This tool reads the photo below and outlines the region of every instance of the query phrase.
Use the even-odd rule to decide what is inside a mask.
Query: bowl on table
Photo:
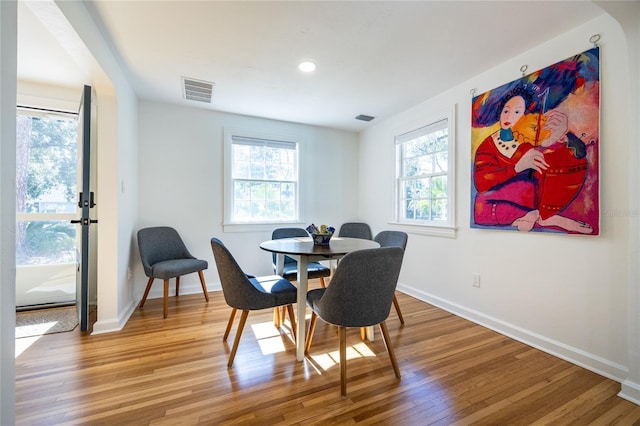
[[[330,241],[333,234],[331,233],[323,234],[313,233],[311,235],[315,246],[316,245],[321,245],[325,246],[330,244]]]

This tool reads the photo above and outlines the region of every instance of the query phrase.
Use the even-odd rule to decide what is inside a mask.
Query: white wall
[[[96,88],[98,107],[97,131],[98,135],[98,161],[96,202],[98,211],[98,320],[93,329],[94,333],[118,330],[122,328],[134,308],[132,284],[127,275],[132,250],[131,237],[138,214],[137,181],[137,143],[138,133],[137,98],[130,85],[119,61],[112,51],[109,43],[105,40],[92,16],[92,10],[83,2],[56,1],[57,5],[87,47],[97,64],[93,71],[91,84]]]
[[[16,152],[15,141],[16,121],[15,116],[16,94],[17,46],[17,4],[12,1],[0,1],[0,8],[0,88],[0,197],[1,201],[0,206],[0,425],[11,425],[15,424],[15,219],[15,188]]]
[[[629,76],[625,38],[618,24],[611,17],[603,16],[569,32],[442,93],[365,131],[360,140],[360,212],[376,231],[390,227],[391,209],[379,209],[380,202],[393,199],[393,136],[410,124],[425,125],[436,111],[457,105],[456,126],[457,237],[452,239],[410,234],[399,288],[410,294],[619,380],[623,380],[628,371],[627,326],[629,271],[629,239],[630,221],[637,221],[639,216],[629,214],[629,121],[638,119],[629,115],[627,99]],[[602,111],[600,136],[601,182],[601,236],[585,237],[470,229],[470,137],[471,89],[481,93],[520,77],[520,66],[527,64],[529,73],[593,47],[588,39],[594,34],[601,34],[601,97]],[[472,273],[481,273],[481,288],[472,287]],[[366,190],[371,186],[379,188],[375,193]]]
[[[629,206],[630,212],[636,212],[636,219],[630,221],[629,269],[628,302],[628,328],[627,332],[628,362],[629,373],[621,388],[619,396],[634,402],[640,405],[640,252],[640,222],[637,218],[640,207],[640,176],[640,171],[637,166],[640,158],[640,149],[637,143],[630,143],[628,161],[629,167]],[[602,2],[597,2],[601,7],[621,24],[627,40],[626,46],[629,62],[629,70],[628,91],[631,95],[627,97],[627,106],[631,119],[628,123],[629,129],[629,141],[634,142],[640,140],[640,111],[640,43],[640,3],[616,2]]]
[[[221,289],[210,246],[211,237],[218,237],[227,245],[245,271],[257,274],[272,274],[270,255],[258,248],[259,243],[270,238],[273,227],[251,232],[223,232],[223,162],[224,128],[230,128],[272,134],[296,135],[302,139],[300,166],[304,178],[301,189],[306,201],[303,207],[303,223],[317,223],[338,224],[357,217],[358,134],[325,128],[157,103],[141,102],[139,113],[139,222],[138,229],[149,226],[167,225],[176,228],[193,254],[210,262],[205,277],[210,290]],[[138,256],[135,263],[136,300],[140,300],[146,281]],[[181,279],[181,293],[184,281],[186,291],[200,292],[196,273]],[[161,297],[161,285],[155,284],[149,297]]]

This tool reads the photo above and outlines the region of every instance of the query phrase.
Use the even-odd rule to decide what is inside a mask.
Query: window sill
[[[389,222],[393,229],[400,230],[412,234],[431,236],[438,237],[455,239],[457,228],[454,226],[434,226],[411,224],[396,222]]]

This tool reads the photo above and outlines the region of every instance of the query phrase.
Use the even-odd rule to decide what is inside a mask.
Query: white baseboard
[[[124,311],[122,315],[117,318],[108,318],[96,321],[93,326],[92,335],[97,334],[102,334],[112,332],[121,331],[124,327],[137,306],[137,302],[135,305],[132,301],[127,307]]]
[[[618,396],[635,404],[640,405],[640,383],[627,379],[622,382],[622,386],[621,390],[618,394]]]
[[[490,329],[547,353],[555,356],[601,375],[624,384],[628,376],[628,368],[624,366],[574,347],[562,343],[512,324],[471,309],[405,285],[399,283],[398,290],[411,296]],[[631,399],[634,394],[637,402],[640,390],[637,386],[627,391]],[[635,393],[631,390],[635,389]]]

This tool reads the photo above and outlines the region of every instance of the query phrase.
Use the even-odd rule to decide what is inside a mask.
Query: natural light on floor
[[[251,327],[256,337],[263,354],[271,354],[285,351],[283,340],[279,330],[274,326],[273,322],[264,322],[262,323],[252,325]]]
[[[25,351],[37,341],[42,336],[33,336],[29,337],[19,338],[15,339],[15,358],[17,358]]]
[[[25,325],[16,325],[15,330],[15,356],[16,358],[32,345],[43,335],[55,327],[60,321],[47,321],[40,323],[33,323]]]
[[[36,335],[43,335],[45,334],[56,325],[60,321],[51,321],[49,322],[45,322],[37,324],[32,324],[24,326],[16,326],[16,336],[25,335],[27,330],[29,331],[29,335],[33,336]]]
[[[338,350],[326,353],[314,355],[310,355],[313,361],[321,368],[325,371],[339,364],[340,355]],[[376,356],[363,341],[351,346],[347,346],[346,351],[346,356],[347,360],[365,357],[374,357]]]
[[[284,337],[278,328],[270,321],[261,323],[251,325],[252,330],[257,340],[263,354],[272,354],[285,351],[284,343],[282,339],[286,336],[293,341],[292,335],[290,333],[290,323],[286,322],[284,328],[288,330]],[[317,367],[325,371],[339,364],[339,349],[334,351],[309,355]],[[371,350],[366,343],[361,342],[348,346],[346,355],[347,360],[356,358],[369,357],[374,357],[376,356]],[[338,345],[338,339],[336,334],[336,348]]]

